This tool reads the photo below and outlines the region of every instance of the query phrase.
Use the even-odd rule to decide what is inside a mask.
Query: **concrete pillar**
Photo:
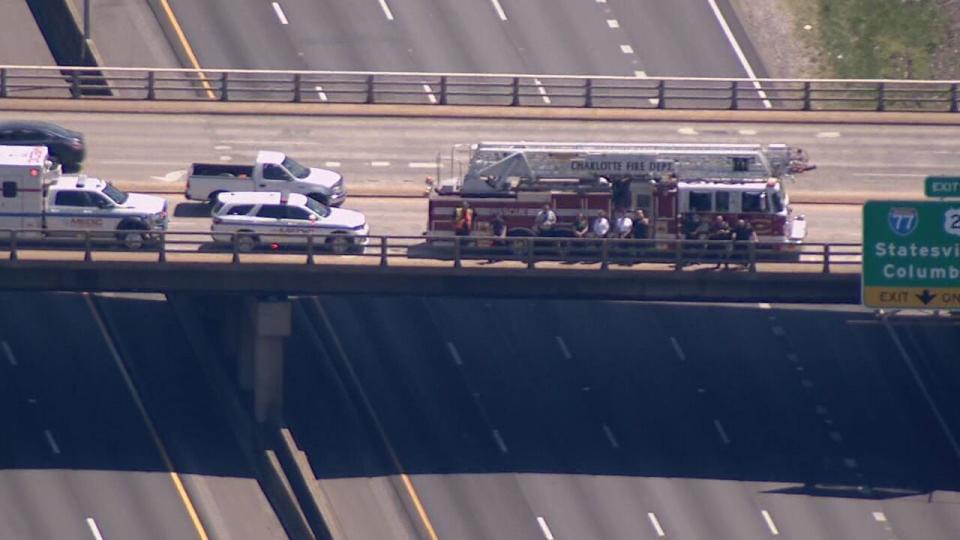
[[[242,311],[233,315],[240,320],[240,346],[237,357],[238,363],[238,377],[241,388],[252,391],[255,418],[262,423],[277,420],[282,410],[283,398],[283,377],[284,371],[283,354],[284,340],[291,334],[291,305],[288,299],[276,300],[265,300],[250,298],[245,300]]]

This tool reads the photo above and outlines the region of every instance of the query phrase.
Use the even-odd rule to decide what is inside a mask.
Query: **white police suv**
[[[272,192],[228,192],[219,194],[212,210],[211,234],[215,242],[231,244],[235,242],[239,251],[250,251],[259,246],[305,245],[311,236],[318,247],[325,245],[335,253],[346,253],[363,247],[368,241],[369,228],[364,215],[360,212],[325,206],[303,194]]]

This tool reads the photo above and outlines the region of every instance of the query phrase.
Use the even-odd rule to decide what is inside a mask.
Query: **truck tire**
[[[333,253],[340,255],[345,254],[351,251],[354,242],[353,239],[344,233],[333,233],[327,238],[326,242]]]
[[[325,206],[329,206],[328,201],[329,201],[329,197],[320,193],[311,193],[306,196],[317,201]]]
[[[147,228],[145,224],[137,221],[126,221],[120,223],[118,227],[117,238],[126,249],[131,250],[137,250],[143,248],[147,242]]]

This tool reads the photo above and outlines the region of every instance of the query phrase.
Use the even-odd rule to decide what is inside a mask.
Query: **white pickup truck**
[[[59,238],[70,239],[82,238],[89,232],[94,239],[117,241],[129,249],[136,249],[158,239],[160,232],[166,229],[168,217],[166,200],[156,196],[123,192],[104,180],[83,175],[61,176],[59,167],[52,167],[45,147],[26,147],[0,146],[0,235],[7,236],[14,230],[23,239]]]
[[[253,165],[214,164],[196,163],[192,164],[187,172],[187,180],[185,194],[187,199],[205,201],[213,204],[220,193],[237,192],[272,191],[303,194],[327,206],[340,206],[347,196],[342,176],[333,170],[305,167],[283,153],[272,151],[259,151]]]

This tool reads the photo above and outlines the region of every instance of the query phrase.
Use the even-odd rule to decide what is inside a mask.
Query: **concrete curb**
[[[306,516],[308,521],[314,522],[312,529],[324,535],[322,538],[333,540],[347,538],[342,532],[331,502],[317,481],[316,476],[310,464],[306,453],[301,450],[295,440],[291,431],[287,428],[281,428],[277,436],[280,440],[278,445],[280,460],[286,470],[290,471],[289,477],[294,481],[292,488]]]
[[[783,111],[673,110],[596,108],[469,106],[303,103],[275,103],[200,101],[142,101],[88,98],[80,100],[52,98],[48,99],[9,98],[0,101],[0,110],[13,111],[159,114],[265,115],[386,117],[437,118],[459,118],[509,120],[531,120],[632,121],[761,123],[926,125],[960,125],[960,114],[949,113],[900,112]]]

